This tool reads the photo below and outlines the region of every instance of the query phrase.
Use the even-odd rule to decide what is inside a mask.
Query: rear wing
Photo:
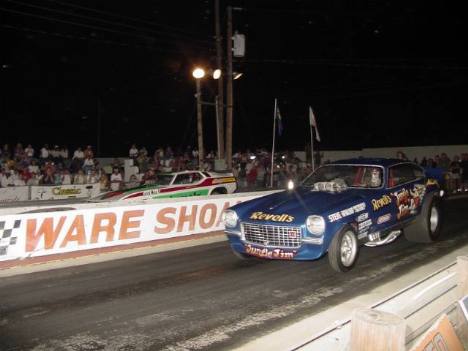
[[[219,177],[232,177],[234,176],[232,172],[227,171],[225,172],[203,172],[209,174],[211,178],[212,177],[216,178]]]

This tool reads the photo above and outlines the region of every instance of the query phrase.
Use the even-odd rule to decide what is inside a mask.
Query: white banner
[[[93,197],[99,195],[100,191],[100,186],[99,182],[94,184],[76,185],[41,186],[31,186],[31,200],[54,200],[74,198],[82,198]]]
[[[27,186],[15,186],[17,187],[12,187],[0,188],[0,202],[25,201],[29,200],[29,187]]]
[[[23,214],[0,216],[0,261],[70,252],[178,237],[215,231],[224,229],[221,219],[223,210],[238,203],[265,195],[265,193],[251,193],[244,196],[213,196],[197,200],[187,201],[186,199],[175,202],[162,202],[151,204],[145,204],[74,210],[70,211]]]

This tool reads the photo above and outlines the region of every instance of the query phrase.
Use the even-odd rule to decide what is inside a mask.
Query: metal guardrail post
[[[468,256],[458,256],[457,259],[458,291],[458,298],[462,298],[463,296],[468,295]]]
[[[460,299],[468,295],[468,256],[457,256],[457,283],[458,281],[457,299]],[[463,342],[465,349],[468,349],[468,322],[463,312],[458,305],[456,315],[456,330],[459,337],[462,342]]]
[[[403,318],[391,313],[370,309],[358,309],[353,312],[351,323],[350,351],[373,351],[377,350],[398,351],[405,351],[406,322]]]

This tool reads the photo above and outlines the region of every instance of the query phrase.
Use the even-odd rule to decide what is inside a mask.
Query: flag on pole
[[[317,123],[312,109],[309,105],[309,118],[310,126],[314,127],[315,129],[315,137],[318,142],[320,142],[321,141],[317,125]]]
[[[283,128],[282,119],[279,107],[277,107],[276,112],[277,125],[278,131],[278,135],[281,136],[283,131]]]

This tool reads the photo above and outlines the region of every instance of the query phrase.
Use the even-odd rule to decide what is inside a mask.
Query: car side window
[[[189,184],[190,182],[190,175],[188,174],[178,174],[173,184]]]
[[[417,180],[423,176],[423,171],[418,167],[414,165],[410,164],[400,164],[389,168],[389,173],[388,186],[391,187],[396,186]]]
[[[416,178],[422,178],[424,177],[424,173],[423,169],[418,166],[414,165],[411,165],[413,169],[413,172]]]
[[[198,183],[202,178],[202,176],[198,173],[193,173],[191,174],[192,178],[191,183]]]

